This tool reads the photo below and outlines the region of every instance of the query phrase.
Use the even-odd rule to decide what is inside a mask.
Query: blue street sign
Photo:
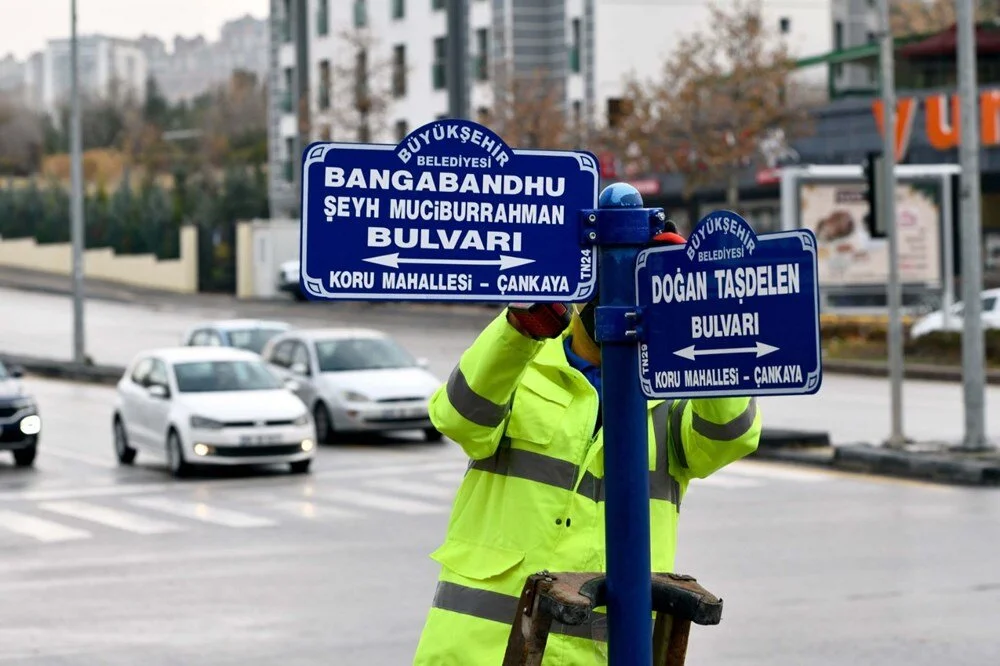
[[[648,248],[638,255],[635,272],[637,300],[641,313],[641,341],[638,348],[641,386],[647,398],[812,394],[818,391],[822,380],[816,238],[806,229],[757,236],[744,218],[729,211],[714,211],[699,222],[684,245]]]
[[[596,208],[599,177],[597,159],[589,152],[512,150],[490,129],[469,121],[448,118],[418,128],[397,145],[318,143],[310,145],[303,157],[300,278],[304,292],[314,300],[391,300],[585,302],[592,297],[596,284],[594,248],[581,243],[581,211]]]

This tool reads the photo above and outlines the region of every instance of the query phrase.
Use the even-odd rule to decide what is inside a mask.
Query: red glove
[[[571,323],[573,314],[572,305],[561,303],[512,303],[508,305],[507,317],[508,321],[521,334],[536,340],[558,337]]]

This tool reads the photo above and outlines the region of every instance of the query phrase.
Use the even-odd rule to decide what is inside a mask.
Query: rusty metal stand
[[[605,605],[606,579],[603,573],[555,573],[543,572],[529,577],[522,593],[502,666],[541,666],[549,633],[554,621],[569,626],[579,626],[594,616],[593,609]],[[691,624],[714,625],[720,623],[723,602],[705,589],[693,577],[677,574],[652,574],[652,608],[656,615],[653,636],[654,666],[684,666]]]

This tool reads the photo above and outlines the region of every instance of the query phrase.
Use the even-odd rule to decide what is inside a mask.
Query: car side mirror
[[[155,384],[148,387],[148,391],[149,395],[156,398],[165,399],[169,397],[169,391],[167,387],[159,384]]]
[[[428,368],[430,364],[429,359],[421,357],[416,360],[417,366],[421,368]]]
[[[290,368],[292,373],[300,375],[305,376],[309,375],[309,368],[305,364],[301,363],[294,363]]]
[[[284,383],[284,387],[288,390],[294,392],[298,391],[301,387],[300,383],[293,379],[287,379]]]
[[[22,378],[24,375],[24,368],[20,366],[13,366],[9,368],[9,374],[14,378]]]

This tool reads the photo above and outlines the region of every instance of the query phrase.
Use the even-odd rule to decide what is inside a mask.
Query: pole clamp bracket
[[[619,306],[601,305],[596,308],[595,315],[595,333],[596,341],[600,343],[608,342],[613,343],[635,343],[645,339],[645,331],[642,321],[642,308],[635,306]]]
[[[646,246],[655,235],[663,230],[666,220],[663,208],[617,208],[613,209],[593,209],[580,211],[580,243],[585,246],[611,245],[620,246]]]

